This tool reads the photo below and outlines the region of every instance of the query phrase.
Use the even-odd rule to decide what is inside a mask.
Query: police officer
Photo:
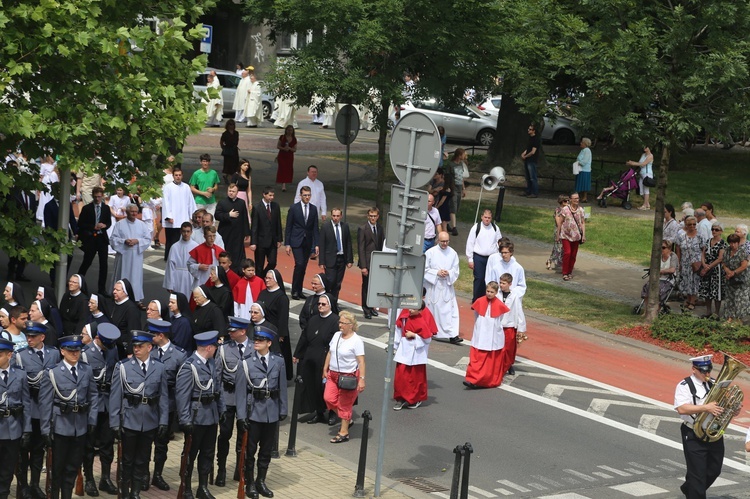
[[[87,434],[93,435],[98,417],[98,396],[96,382],[91,366],[81,362],[82,335],[65,336],[59,340],[63,361],[57,364],[54,368],[48,369],[42,377],[39,391],[40,429],[46,444],[53,451],[52,486],[52,498],[70,499],[78,471],[83,461]]]
[[[10,361],[13,354],[14,344],[11,340],[0,339],[0,446],[3,450],[0,454],[0,499],[8,499],[10,486],[22,446],[28,446],[31,436],[31,414],[29,408],[31,404],[28,381],[26,375],[23,370],[16,367],[12,367]]]
[[[21,451],[19,479],[24,499],[44,499],[46,495],[39,485],[44,459],[45,446],[41,436],[40,421],[39,392],[44,371],[58,364],[60,360],[60,353],[56,348],[47,346],[44,343],[47,327],[40,322],[26,321],[24,331],[27,338],[28,346],[18,351],[14,357],[14,362],[16,366],[25,370],[29,387],[31,400],[29,413],[31,418],[32,431],[29,446]],[[31,477],[30,484],[26,483],[29,466],[31,470]]]
[[[98,496],[98,491],[93,474],[94,453],[97,446],[101,465],[101,477],[98,488],[109,494],[116,494],[117,490],[110,478],[111,467],[114,457],[114,435],[110,428],[109,415],[109,405],[110,389],[114,367],[118,360],[118,355],[116,343],[120,336],[120,331],[116,326],[110,323],[99,324],[92,321],[83,328],[83,341],[84,345],[81,355],[81,361],[87,363],[92,368],[98,391],[98,411],[96,428],[93,438],[87,440],[83,464],[83,468],[85,479],[85,492],[90,496]]]
[[[218,350],[218,359],[222,382],[221,389],[226,406],[227,418],[220,426],[217,448],[217,461],[218,469],[215,481],[216,486],[222,487],[226,485],[226,465],[236,412],[235,395],[235,377],[240,361],[251,353],[248,343],[247,332],[250,320],[239,317],[229,317],[229,325],[228,330],[230,341],[223,343]],[[235,451],[239,457],[241,439],[238,435]],[[239,470],[235,469],[235,479],[239,480]]]
[[[720,475],[724,456],[724,442],[722,438],[714,442],[705,442],[698,439],[693,430],[693,422],[701,413],[708,412],[717,417],[725,410],[715,402],[705,404],[705,399],[713,384],[710,374],[713,368],[711,354],[690,359],[692,363],[692,374],[680,382],[676,388],[674,406],[683,421],[681,428],[682,440],[687,469],[685,482],[681,485],[680,489],[687,498],[705,498],[707,490]]]
[[[214,499],[208,488],[208,479],[214,457],[217,434],[217,424],[221,424],[226,417],[224,401],[221,390],[221,373],[214,360],[217,349],[219,332],[214,330],[196,334],[194,338],[196,343],[196,350],[179,369],[176,380],[176,401],[180,426],[184,433],[192,435],[192,443],[184,476],[182,478],[185,482],[185,498],[192,499],[191,481],[193,466],[197,456],[198,462],[199,485],[196,496],[199,499]]]
[[[154,448],[154,471],[151,483],[158,489],[165,491],[171,489],[162,476],[163,468],[167,458],[167,452],[169,440],[169,434],[174,433],[177,422],[176,414],[175,385],[177,372],[186,359],[188,354],[185,350],[171,342],[171,324],[166,321],[155,319],[147,319],[147,329],[154,334],[154,347],[151,351],[151,357],[160,361],[164,366],[167,385],[169,405],[168,430],[167,435],[163,436],[157,433]]]
[[[149,332],[134,330],[132,336],[133,357],[118,362],[113,373],[110,400],[109,424],[121,440],[122,456],[119,487],[121,496],[138,499],[148,467],[152,444],[157,433],[163,438],[168,437],[169,404],[166,373],[163,363],[151,357],[153,334]]]
[[[246,496],[252,499],[256,499],[261,495],[265,497],[273,497],[273,493],[265,483],[278,422],[284,420],[288,414],[286,372],[283,357],[271,353],[270,348],[276,335],[271,329],[257,325],[254,329],[253,351],[250,356],[244,359],[237,370],[235,378],[238,426],[238,431],[248,431],[248,440],[245,471],[246,483]],[[257,479],[253,481],[255,454],[259,446]]]

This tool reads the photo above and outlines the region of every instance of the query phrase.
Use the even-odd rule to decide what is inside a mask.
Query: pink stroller
[[[611,186],[604,189],[601,194],[597,204],[603,208],[607,208],[607,199],[610,197],[614,197],[622,199],[622,208],[629,210],[633,207],[629,200],[630,192],[638,188],[637,171],[633,168],[631,168],[623,173],[617,182],[611,181]]]

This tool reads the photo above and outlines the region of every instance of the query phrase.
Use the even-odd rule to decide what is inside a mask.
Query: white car
[[[241,77],[235,73],[230,71],[211,68],[207,68],[204,72],[196,77],[194,84],[195,97],[200,98],[199,94],[206,91],[207,87],[207,76],[211,71],[215,71],[219,79],[219,82],[222,87],[222,96],[224,103],[224,115],[233,116],[234,112],[232,108],[234,101],[237,87],[241,81]],[[263,117],[267,121],[271,116],[274,105],[274,97],[264,91],[262,95]]]
[[[553,113],[547,113],[544,117],[545,125],[541,137],[543,141],[561,145],[574,145],[580,143],[581,134],[576,121],[570,117],[562,116],[554,117]],[[497,118],[502,100],[502,96],[491,96],[478,106],[482,110]]]
[[[433,99],[427,100],[416,100],[408,102],[401,106],[399,119],[412,112],[418,111],[430,117],[434,122],[436,126],[443,126],[446,131],[446,135],[448,139],[476,142],[484,146],[489,146],[494,138],[497,122],[497,117],[484,112],[475,106],[462,106],[455,108],[447,108]],[[397,123],[395,112],[391,117],[391,123]]]

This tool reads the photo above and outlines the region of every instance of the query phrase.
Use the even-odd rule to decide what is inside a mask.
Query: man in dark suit
[[[301,201],[292,205],[288,212],[284,239],[286,244],[285,248],[288,256],[293,253],[295,263],[292,282],[292,299],[302,299],[302,289],[307,262],[311,255],[318,256],[319,252],[318,241],[319,233],[317,208],[310,203],[311,195],[311,189],[304,185],[300,190]]]
[[[13,200],[18,211],[18,216],[24,218],[27,223],[34,224],[36,223],[35,215],[38,203],[34,194],[30,194],[19,189],[13,189],[9,194],[9,198]],[[8,271],[6,277],[8,281],[26,282],[31,281],[24,273],[26,262],[17,256],[10,256],[8,263]],[[12,160],[7,162],[6,167],[6,171],[13,173],[18,167],[18,161]],[[15,240],[17,245],[22,247],[27,238],[19,237]]]
[[[381,226],[378,222],[379,216],[379,209],[373,206],[368,212],[368,221],[358,228],[358,253],[359,257],[358,266],[361,270],[362,276],[362,285],[361,292],[362,308],[366,320],[378,315],[377,310],[368,306],[366,301],[369,282],[369,275],[372,252],[382,250],[385,237],[384,232]]]
[[[85,277],[86,273],[93,261],[94,257],[98,254],[99,264],[98,293],[105,296],[109,296],[106,285],[108,270],[108,250],[109,240],[107,231],[111,224],[111,212],[109,206],[103,202],[104,192],[101,187],[94,187],[92,191],[93,202],[86,205],[82,208],[78,222],[79,236],[84,254],[83,261],[77,273]]]
[[[263,199],[253,207],[252,213],[251,236],[251,244],[250,249],[254,252],[257,274],[263,278],[269,270],[275,269],[277,265],[277,252],[282,243],[283,234],[282,229],[280,207],[274,200],[275,193],[273,187],[265,186],[263,192]],[[264,268],[264,261],[268,262]]]
[[[330,292],[337,301],[346,269],[351,268],[353,261],[352,241],[348,224],[342,221],[342,211],[338,208],[332,208],[330,221],[323,222],[320,232],[320,252],[319,265],[324,270],[327,282],[330,286]]]

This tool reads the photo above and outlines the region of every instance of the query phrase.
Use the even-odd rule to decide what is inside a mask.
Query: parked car
[[[475,106],[462,106],[455,108],[448,108],[440,104],[434,99],[410,101],[400,107],[400,118],[412,112],[418,111],[430,117],[437,125],[445,128],[448,139],[476,142],[484,146],[489,146],[494,138],[497,122],[497,117],[484,112]],[[395,112],[391,117],[391,123],[397,123]]]
[[[222,96],[224,103],[224,116],[234,116],[234,112],[232,108],[236,94],[236,90],[241,80],[240,76],[231,71],[210,68],[206,68],[204,72],[198,75],[194,84],[194,91],[196,98],[200,99],[200,93],[206,91],[207,87],[207,76],[211,71],[215,71],[219,79],[219,82],[222,87]],[[266,120],[270,119],[274,106],[274,96],[268,93],[264,90],[262,95],[263,117]]]
[[[541,137],[543,141],[561,145],[574,145],[580,143],[581,133],[577,126],[577,122],[573,118],[559,115],[556,117],[550,112],[544,116],[545,125]],[[492,96],[487,99],[477,107],[483,111],[497,118],[502,100],[501,96]]]

